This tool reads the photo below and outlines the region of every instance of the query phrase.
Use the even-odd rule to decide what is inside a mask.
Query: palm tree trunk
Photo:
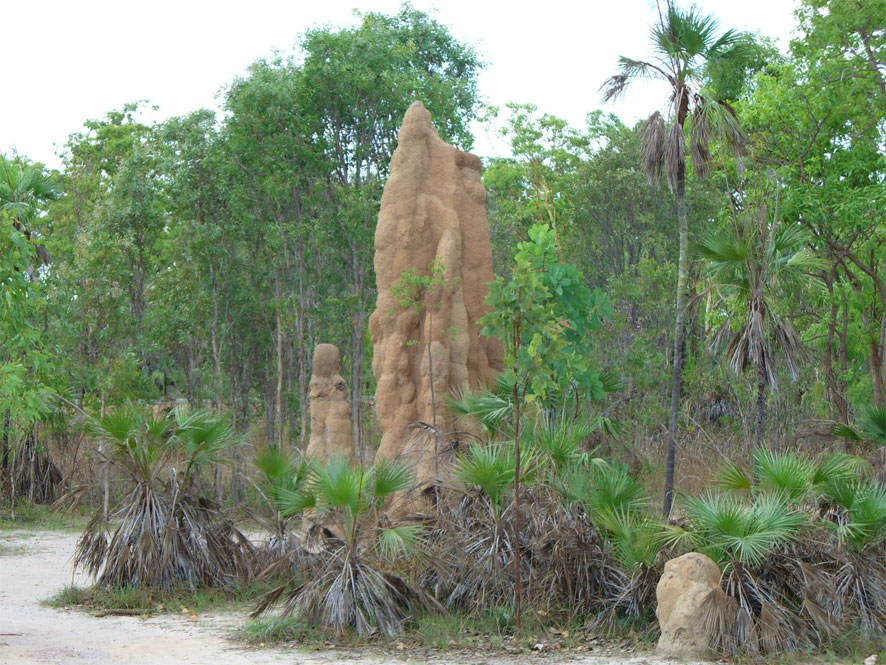
[[[677,439],[678,418],[681,400],[685,337],[685,319],[687,299],[688,271],[688,214],[685,193],[685,163],[678,165],[676,188],[676,198],[679,229],[679,245],[678,278],[676,301],[676,315],[674,341],[672,387],[671,385],[671,407],[666,466],[665,490],[663,512],[667,517],[672,509],[675,487],[675,467]]]
[[[765,436],[765,429],[767,406],[767,398],[768,378],[764,364],[759,362],[757,370],[758,378],[756,409],[755,438],[755,451],[760,449],[763,444]]]

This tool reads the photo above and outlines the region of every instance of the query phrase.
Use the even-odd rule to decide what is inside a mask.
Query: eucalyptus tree
[[[833,267],[824,273],[831,312],[820,320],[813,336],[821,340],[826,402],[838,407],[832,416],[846,421],[849,401],[871,402],[886,407],[886,264],[883,259],[886,248],[886,153],[883,149],[883,129],[886,118],[886,33],[883,2],[830,2],[806,0],[797,8],[799,38],[793,40],[787,60],[758,76],[754,93],[742,109],[742,120],[753,140],[754,152],[758,159],[776,173],[782,185],[782,209],[787,218],[796,219],[808,228],[820,253],[833,259]],[[868,362],[867,373],[851,371],[856,357]]]
[[[758,450],[764,441],[768,390],[777,384],[776,357],[780,354],[794,379],[798,376],[800,362],[805,354],[803,343],[791,319],[791,303],[795,303],[802,289],[814,285],[817,279],[813,274],[827,264],[809,248],[809,237],[801,225],[784,223],[776,217],[771,220],[766,206],[757,205],[740,212],[725,231],[705,235],[698,245],[699,255],[707,261],[714,287],[725,301],[727,317],[713,340],[715,345],[725,343],[728,366],[737,374],[742,374],[749,366],[755,370],[757,379],[755,446]]]
[[[141,119],[141,104],[129,104],[96,120],[85,121],[83,131],[72,134],[63,152],[64,172],[61,182],[65,194],[49,209],[51,224],[46,227],[45,240],[51,258],[50,323],[46,336],[60,357],[59,373],[68,383],[68,390],[80,404],[91,396],[102,402],[154,396],[141,359],[145,350],[144,319],[165,231],[162,201],[159,197],[159,176],[151,143],[153,128]]]
[[[14,499],[16,485],[24,486],[31,498],[49,499],[52,482],[47,488],[34,469],[52,467],[36,444],[34,425],[47,410],[46,385],[51,375],[51,357],[41,336],[39,323],[44,303],[42,295],[43,285],[34,266],[46,261],[47,255],[43,246],[40,223],[49,202],[58,198],[58,189],[41,166],[28,163],[24,160],[8,160],[0,157],[0,303],[0,410],[2,414],[0,442],[0,463],[8,481],[9,497]],[[21,470],[30,467],[30,473],[16,477],[16,458],[28,458]],[[23,440],[24,455],[20,455],[17,440]]]
[[[745,59],[745,42],[740,32],[731,29],[720,34],[717,20],[713,16],[701,14],[696,7],[684,11],[668,2],[664,12],[659,6],[660,21],[651,30],[653,61],[647,61],[622,56],[619,60],[620,70],[602,85],[604,101],[618,98],[636,79],[651,78],[663,81],[669,86],[669,113],[667,119],[656,110],[645,123],[641,160],[651,186],[665,178],[676,199],[679,234],[679,253],[670,419],[664,506],[665,513],[669,513],[673,500],[678,417],[681,400],[684,356],[685,321],[689,278],[689,235],[686,193],[687,167],[687,130],[689,135],[689,156],[696,175],[703,178],[710,170],[712,159],[710,144],[717,132],[727,141],[741,145],[741,133],[736,116],[730,105],[711,96],[704,87],[704,68],[710,62]]]

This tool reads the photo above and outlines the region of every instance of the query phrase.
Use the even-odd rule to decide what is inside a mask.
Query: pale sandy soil
[[[397,662],[467,665],[490,665],[576,663],[583,665],[662,665],[662,661],[642,656],[597,657],[586,655],[576,659],[558,656],[516,654],[509,657],[464,654],[423,656],[418,660],[405,653],[389,654],[378,651],[303,651],[292,648],[251,650],[230,641],[227,636],[243,619],[241,615],[204,613],[194,620],[191,616],[125,617],[95,618],[81,611],[46,608],[39,603],[66,585],[88,586],[89,580],[81,573],[72,575],[71,558],[76,542],[76,534],[55,532],[7,532],[0,533],[0,636],[0,665],[234,665],[286,663],[290,665],[372,665]]]

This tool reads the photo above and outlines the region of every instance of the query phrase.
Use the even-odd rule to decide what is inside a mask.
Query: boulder
[[[487,387],[503,366],[504,347],[499,340],[482,337],[477,321],[489,311],[485,301],[488,283],[493,279],[490,234],[485,208],[486,193],[481,181],[481,160],[442,141],[429,113],[421,102],[414,102],[405,115],[382,199],[376,232],[374,262],[378,294],[376,309],[368,321],[374,350],[372,367],[377,381],[376,408],[382,435],[376,459],[402,459],[412,464],[420,488],[432,483],[437,462],[434,456],[435,437],[425,434],[432,428],[441,433],[454,428],[446,407],[446,397],[463,390]],[[396,291],[408,271],[421,278],[431,275],[435,266],[444,284],[417,307],[404,306]],[[416,422],[434,426],[413,437]]]
[[[731,605],[732,601],[720,587],[721,572],[716,563],[704,554],[692,552],[670,560],[666,563],[656,590],[658,604],[656,612],[661,631],[656,652],[662,656],[681,659],[708,658],[713,655],[711,645],[714,640],[712,618],[714,614]]]
[[[306,454],[319,459],[338,457],[352,461],[356,458],[354,444],[347,385],[340,373],[340,353],[338,348],[331,344],[320,344],[315,347],[310,384],[310,412],[311,432]]]

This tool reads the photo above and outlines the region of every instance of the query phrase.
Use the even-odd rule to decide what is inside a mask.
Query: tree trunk
[[[9,468],[10,458],[9,431],[11,423],[11,413],[8,409],[5,414],[2,439],[2,467],[5,471]]]
[[[756,406],[755,439],[754,441],[755,447],[755,452],[762,447],[765,436],[765,430],[767,406],[767,398],[768,378],[765,366],[760,362],[757,369],[758,379]]]
[[[299,443],[299,449],[303,451],[307,448],[309,413],[309,381],[308,368],[310,355],[307,346],[306,311],[306,301],[308,296],[305,287],[305,270],[304,249],[302,244],[298,244],[295,256],[298,275],[298,295],[296,305],[296,339],[298,402],[300,420]]]
[[[363,422],[363,373],[365,358],[365,340],[364,335],[365,321],[361,304],[360,310],[352,316],[351,347],[351,406],[353,435],[357,457],[363,463],[367,462],[365,449]]]
[[[879,407],[886,406],[886,385],[884,385],[884,378],[881,370],[882,366],[882,361],[880,355],[880,348],[876,339],[872,335],[869,341],[870,352],[869,361],[872,380],[874,404]]]
[[[517,383],[515,380],[513,390],[513,396],[515,408],[515,464],[514,487],[514,565],[515,597],[515,609],[516,629],[519,636],[522,627],[521,610],[521,603],[522,587],[520,553],[520,534],[521,530],[520,511],[520,479],[521,459],[520,436],[520,420],[521,414]],[[519,340],[519,324],[517,328],[518,333],[514,338]]]
[[[824,368],[826,380],[826,397],[829,407],[829,415],[832,420],[836,419],[844,423],[848,422],[848,404],[840,389],[834,369],[834,343],[836,335],[839,306],[834,293],[834,281],[836,274],[836,268],[833,268],[828,274],[826,281],[831,306],[824,360]]]
[[[278,301],[275,321],[276,333],[275,337],[276,373],[275,396],[275,405],[276,425],[274,433],[275,437],[275,441],[278,445],[282,445],[283,439],[283,432],[285,425],[285,417],[283,405],[283,381],[284,371],[283,348],[283,332],[282,315],[280,309],[282,305]]]
[[[674,341],[672,386],[671,387],[671,406],[666,466],[666,474],[663,512],[667,517],[672,509],[675,487],[675,469],[678,421],[682,392],[683,349],[685,342],[685,321],[687,297],[689,247],[688,234],[688,214],[685,193],[685,163],[678,165],[676,189],[677,212],[679,227],[679,248],[678,279],[676,299],[676,315]]]

